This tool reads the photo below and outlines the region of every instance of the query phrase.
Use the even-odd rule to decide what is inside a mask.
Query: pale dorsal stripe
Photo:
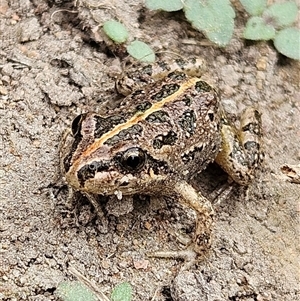
[[[94,143],[89,146],[76,161],[73,165],[79,164],[80,157],[84,156],[85,157],[97,150],[100,147],[109,139],[120,133],[123,130],[128,128],[142,120],[146,118],[155,111],[159,111],[166,103],[169,103],[184,93],[184,91],[190,88],[195,85],[199,78],[189,78],[185,83],[181,84],[180,88],[176,92],[169,96],[153,104],[149,109],[144,112],[140,112],[136,114],[130,119],[123,123],[117,125],[112,129],[108,132],[104,134],[99,138],[95,139]]]

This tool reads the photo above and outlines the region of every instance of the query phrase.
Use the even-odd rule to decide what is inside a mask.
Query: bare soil
[[[109,297],[112,288],[126,280],[133,286],[134,300],[213,301],[229,300],[258,301],[280,300],[293,301],[299,300],[299,212],[300,186],[284,180],[279,169],[284,164],[298,164],[300,159],[300,117],[299,62],[281,57],[270,43],[246,43],[241,39],[242,29],[246,19],[244,12],[237,6],[236,30],[230,45],[223,49],[214,46],[188,24],[181,13],[148,12],[140,1],[90,1],[2,0],[0,4],[0,146],[1,150],[0,189],[1,193],[0,230],[0,300],[10,301],[17,300],[59,300],[55,292],[60,281],[76,279],[70,268],[76,269]],[[101,110],[101,104],[109,104],[119,97],[114,88],[114,76],[121,73],[126,58],[119,59],[116,54],[122,54],[122,49],[109,48],[101,30],[101,23],[112,18],[122,21],[129,30],[132,39],[137,38],[149,43],[162,59],[181,57],[204,57],[210,67],[204,77],[217,87],[227,110],[234,119],[246,106],[255,105],[261,110],[263,123],[265,162],[255,181],[247,188],[236,188],[220,203],[215,203],[216,215],[212,249],[199,262],[196,267],[180,273],[181,262],[177,260],[150,258],[146,256],[147,250],[180,249],[180,244],[166,232],[166,226],[185,229],[191,234],[193,230],[194,218],[193,213],[180,207],[177,202],[163,197],[137,199],[127,203],[104,202],[107,211],[108,229],[104,228],[88,201],[79,195],[73,200],[68,199],[68,191],[59,171],[59,146],[64,130],[70,126],[73,118],[81,112]],[[224,181],[224,174],[213,165],[196,180],[200,190],[209,198]]]

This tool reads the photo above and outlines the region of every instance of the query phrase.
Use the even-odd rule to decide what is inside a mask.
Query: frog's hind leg
[[[260,114],[256,109],[249,107],[242,113],[239,131],[232,127],[224,117],[222,120],[222,126],[221,130],[222,140],[222,147],[215,161],[224,169],[233,180],[241,185],[248,185],[254,177],[255,172],[258,168],[263,158],[263,154],[261,150],[260,142],[261,136],[261,118]]]
[[[177,181],[179,182],[174,183],[173,190],[178,194],[179,200],[182,204],[191,208],[195,210],[196,214],[196,223],[195,232],[192,240],[189,240],[189,244],[186,248],[182,250],[173,251],[159,251],[150,253],[147,255],[151,257],[170,258],[180,258],[185,260],[185,263],[181,269],[182,270],[187,270],[193,265],[197,262],[197,258],[199,255],[203,255],[209,250],[211,243],[211,234],[213,223],[213,219],[214,211],[211,203],[191,186],[185,182]],[[180,238],[180,235],[174,235],[178,238]],[[183,243],[181,239],[179,240]]]

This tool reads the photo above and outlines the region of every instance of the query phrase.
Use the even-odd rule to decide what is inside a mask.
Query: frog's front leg
[[[185,249],[176,251],[160,251],[147,254],[151,257],[172,258],[180,258],[185,260],[185,264],[182,268],[182,270],[186,270],[190,268],[196,261],[196,257],[202,254],[209,249],[211,242],[211,233],[213,222],[213,215],[214,213],[212,205],[207,199],[198,192],[190,185],[182,180],[178,182],[174,183],[173,189],[178,195],[179,201],[184,205],[195,210],[196,214],[196,225],[194,235],[189,246]]]
[[[259,166],[263,158],[263,154],[260,147],[261,131],[261,117],[259,113],[256,109],[249,107],[242,113],[239,132],[230,125],[225,117],[222,118],[221,132],[222,138],[222,147],[215,161],[224,169],[233,180],[241,185],[248,185],[254,177],[255,172]]]

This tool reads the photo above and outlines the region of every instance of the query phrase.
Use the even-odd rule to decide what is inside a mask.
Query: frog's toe
[[[180,270],[182,271],[190,269],[192,266],[196,264],[197,260],[197,253],[193,250],[194,249],[189,247],[189,248],[183,250],[171,251],[160,251],[152,252],[147,254],[148,257],[165,258],[181,259],[184,260],[184,264],[181,268]]]
[[[191,245],[192,241],[191,237],[190,237],[186,234],[184,234],[169,227],[165,227],[167,226],[164,227],[166,231],[178,241],[178,242],[187,247],[187,246]]]

